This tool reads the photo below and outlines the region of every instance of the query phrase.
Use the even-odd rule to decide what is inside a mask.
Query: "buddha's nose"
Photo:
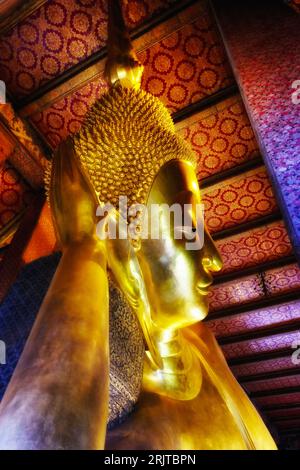
[[[202,262],[204,269],[208,272],[217,272],[221,270],[223,266],[223,261],[221,255],[218,250],[213,240],[205,228],[205,237],[204,252],[202,260]]]

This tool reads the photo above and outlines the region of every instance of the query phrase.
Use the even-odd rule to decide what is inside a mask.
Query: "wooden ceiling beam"
[[[107,48],[104,47],[99,50],[85,59],[66,70],[60,75],[50,80],[32,93],[19,100],[15,103],[16,109],[20,111],[21,115],[25,117],[32,114],[31,106],[45,96],[46,100],[42,100],[41,106],[38,103],[37,107],[45,106],[45,102],[49,104],[49,100],[53,99],[53,91],[70,81],[68,88],[69,92],[75,91],[79,88],[81,83],[87,83],[93,80],[103,73],[105,62],[107,55]],[[174,18],[182,12],[197,3],[200,0],[184,0],[176,2],[169,6],[168,10],[148,19],[145,23],[131,32],[131,37],[135,48],[139,53],[140,47],[134,42],[141,39],[155,28],[159,28],[163,24]],[[199,15],[202,11],[196,6],[192,10],[190,16],[190,20],[198,18],[194,10],[199,10]],[[179,18],[177,23],[172,24],[172,28],[178,28],[183,26]],[[159,40],[156,36],[155,41]],[[59,93],[57,99],[60,99]],[[166,34],[170,33],[167,30]],[[142,46],[141,50],[145,49]],[[46,95],[49,95],[48,99]]]
[[[223,336],[224,337],[217,336],[217,340],[220,345],[225,345],[235,343],[242,341],[246,341],[251,340],[258,339],[279,334],[289,333],[294,332],[300,330],[300,319],[296,320],[292,320],[287,322],[283,322],[279,324],[274,324],[267,327],[257,329],[253,330],[246,330],[233,335]]]
[[[281,429],[279,430],[279,434],[281,435],[285,435],[285,436],[289,435],[296,436],[300,435],[300,426],[296,426],[295,428]]]
[[[272,296],[268,295],[262,298],[252,302],[248,302],[243,304],[239,304],[224,308],[219,310],[211,311],[206,319],[208,321],[225,317],[243,313],[251,312],[251,311],[274,306],[300,299],[300,294],[299,290],[294,290],[294,291],[281,294],[273,295]]]
[[[291,357],[291,356],[294,351],[292,348],[280,348],[282,349],[273,350],[265,352],[259,353],[255,353],[243,356],[239,356],[227,359],[229,366],[241,365],[250,363],[254,363],[272,359]]]
[[[289,421],[293,421],[297,422],[298,420],[300,423],[300,409],[299,412],[299,416],[280,416],[274,416],[271,418],[274,423],[279,423]]]
[[[276,389],[260,390],[254,392],[250,392],[249,394],[250,398],[257,398],[278,396],[288,394],[299,393],[299,386],[287,386],[289,387],[284,387]]]
[[[284,369],[267,372],[258,373],[251,375],[238,375],[237,377],[239,382],[244,384],[252,382],[263,381],[272,379],[277,378],[292,377],[290,376],[298,375],[300,371],[299,366],[297,367],[292,367],[288,369]]]
[[[10,30],[33,13],[43,5],[48,0],[28,0],[26,1],[16,2],[16,6],[8,10],[6,14],[2,14],[0,17],[0,34],[1,36]]]
[[[242,174],[249,171],[260,167],[264,165],[263,160],[261,156],[256,157],[251,159],[241,164],[235,166],[229,169],[214,174],[203,179],[199,181],[200,188],[205,189],[225,180]]]
[[[281,404],[267,405],[259,408],[262,410],[262,411],[268,413],[268,412],[277,411],[281,411],[282,409],[283,413],[285,410],[295,409],[299,408],[300,410],[300,402],[298,403],[291,403]]]
[[[229,86],[218,91],[210,95],[205,97],[194,103],[192,103],[185,107],[172,114],[172,118],[175,124],[182,121],[191,116],[217,104],[237,94],[238,92],[238,88],[236,84],[232,84],[234,85]]]
[[[234,235],[239,234],[246,231],[255,229],[268,224],[281,220],[282,218],[281,211],[280,213],[279,209],[273,213],[266,215],[250,221],[235,225],[229,228],[213,233],[212,232],[212,236],[215,241],[218,240],[230,237]]]
[[[256,274],[267,271],[267,270],[282,267],[289,264],[297,262],[294,253],[277,259],[268,261],[264,263],[259,264],[235,271],[234,271],[214,276],[214,285],[223,283],[244,277],[252,274]]]

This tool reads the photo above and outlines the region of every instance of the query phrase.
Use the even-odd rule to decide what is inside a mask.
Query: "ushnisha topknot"
[[[133,204],[146,204],[148,195],[155,177],[163,165],[172,160],[184,160],[196,165],[196,159],[191,149],[175,132],[173,121],[167,109],[160,100],[145,91],[119,86],[115,86],[99,99],[90,109],[80,130],[73,136],[74,150],[99,198],[102,204],[111,203],[118,209],[119,196],[127,196],[129,206]]]

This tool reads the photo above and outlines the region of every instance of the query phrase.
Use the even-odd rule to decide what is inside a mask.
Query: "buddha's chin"
[[[185,321],[181,322],[183,327],[187,327],[199,322],[205,319],[208,313],[208,301],[207,297],[202,297],[197,299],[197,300],[198,301],[191,305],[191,304],[187,305],[187,306],[184,317],[185,317]]]

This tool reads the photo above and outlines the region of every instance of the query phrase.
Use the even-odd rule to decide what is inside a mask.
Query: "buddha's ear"
[[[112,208],[108,213],[105,222],[102,218],[101,227],[97,225],[97,235],[106,239],[106,249],[108,266],[120,288],[124,294],[129,304],[134,311],[138,319],[147,345],[152,359],[156,366],[162,367],[160,355],[156,347],[152,337],[152,326],[151,311],[146,290],[143,276],[136,253],[135,249],[127,235],[126,221],[119,223],[120,217],[116,210]]]

